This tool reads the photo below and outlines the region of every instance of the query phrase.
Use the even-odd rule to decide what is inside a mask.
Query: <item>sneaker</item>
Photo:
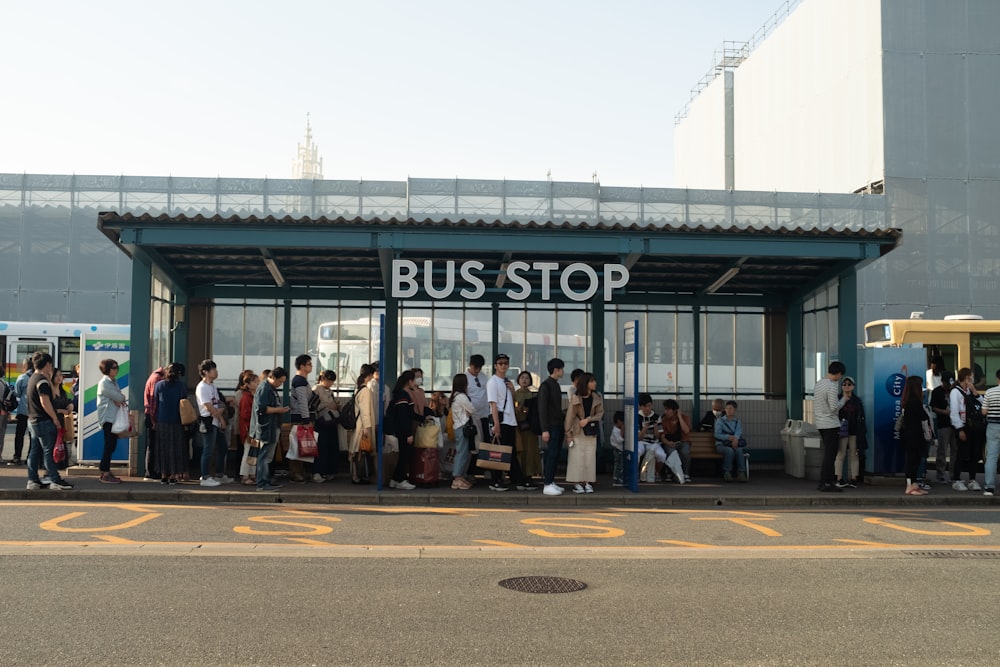
[[[170,484],[170,480],[168,478],[164,477],[159,480],[160,485],[168,485]]]
[[[933,487],[924,480],[919,480],[916,485],[921,489],[925,491],[932,490]],[[971,490],[971,485],[970,488]]]
[[[216,487],[221,485],[221,482],[216,479],[212,477],[203,477],[200,481],[200,486],[205,487]]]
[[[404,490],[412,490],[416,489],[416,486],[406,480],[404,480],[399,482],[395,482],[393,488]]]
[[[103,473],[99,479],[100,483],[109,484],[119,484],[123,481],[110,473]]]
[[[585,493],[594,493],[594,489],[590,483],[586,483],[584,486]]]
[[[966,485],[962,480],[957,480],[953,483],[952,488],[957,491],[967,491],[970,489]]]
[[[7,463],[8,466],[19,466],[23,463],[22,459],[16,457]]]
[[[831,483],[821,484],[819,487],[819,491],[824,492],[842,492],[844,491],[835,484]]]
[[[48,488],[53,491],[60,490],[69,490],[74,487],[63,479],[58,480],[50,481]]]
[[[328,480],[322,475],[318,473],[314,473],[311,478],[313,483],[323,483]]]
[[[995,495],[995,489],[991,487],[986,487],[983,492],[983,496],[991,497]]]
[[[938,483],[943,484],[950,484],[950,478],[947,472],[943,473],[938,473]]]
[[[974,479],[968,482],[967,488],[972,491],[979,491],[983,489]]]
[[[538,487],[529,480],[524,481],[516,485],[516,489],[520,491],[528,491],[537,489]]]
[[[499,492],[503,492],[508,491],[510,487],[504,484],[500,483],[501,484],[490,484],[488,488],[492,491]]]
[[[42,489],[42,483],[33,481],[27,481],[27,490],[38,490]]]
[[[731,473],[727,471],[726,473],[725,471],[723,478],[725,482],[731,482],[735,481]]]
[[[614,487],[623,487],[624,485],[622,480],[620,479],[614,479],[612,485]]]
[[[216,480],[221,484],[230,484],[234,482],[234,479],[225,475],[216,476]]]
[[[571,490],[575,493],[581,494],[586,492],[586,489],[580,484],[575,484],[574,488]]]
[[[848,482],[843,480],[839,480],[836,482],[836,486],[841,489],[846,488],[849,486]]]
[[[557,485],[553,483],[543,486],[543,494],[551,496],[558,496],[563,493],[563,489]]]
[[[263,492],[271,491],[275,491],[279,488],[281,488],[279,486],[269,485],[270,484],[262,486],[257,487],[256,491],[265,491]]]
[[[858,489],[858,484],[857,480],[852,479],[847,482],[847,487],[856,489],[857,487]]]
[[[692,483],[692,479],[690,475],[685,475],[684,479],[684,483]]]
[[[166,480],[169,485],[173,486],[178,484],[179,483],[177,479],[172,477],[167,480]]]

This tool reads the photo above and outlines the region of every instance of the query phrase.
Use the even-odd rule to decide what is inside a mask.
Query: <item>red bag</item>
[[[314,430],[306,426],[300,425],[296,428],[297,443],[298,445],[298,456],[303,457],[315,457],[319,455],[318,447]]]
[[[58,429],[57,436],[53,452],[53,459],[55,463],[60,463],[66,460],[67,456],[64,439],[65,429]]]
[[[440,477],[439,452],[437,448],[430,449],[424,448],[414,449],[410,472],[410,482],[418,486],[436,486],[439,482]]]

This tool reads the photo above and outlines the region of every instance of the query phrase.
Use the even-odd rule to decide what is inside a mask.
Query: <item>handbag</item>
[[[599,431],[599,426],[597,422],[589,422],[583,427],[582,431],[585,436],[591,436],[589,437],[597,436]]]
[[[358,449],[359,452],[368,453],[372,452],[374,449],[369,429],[363,429],[359,440]]]
[[[420,448],[429,449],[438,447],[440,435],[440,426],[433,422],[429,421],[418,426],[415,431],[413,444],[415,448]]]
[[[260,441],[250,438],[247,442],[248,447],[247,451],[246,462],[247,466],[256,466],[258,458],[260,454]]]
[[[180,421],[182,425],[189,426],[195,423],[198,419],[198,412],[191,403],[189,399],[185,397],[180,399],[179,404]]]
[[[477,429],[471,418],[462,426],[462,431],[463,435],[470,443],[473,442],[477,434]]]
[[[312,458],[319,455],[318,446],[314,430],[308,426],[298,425],[296,428],[296,438],[298,449],[298,456],[301,458]]]
[[[131,420],[127,401],[118,407],[112,422],[111,432],[115,435],[126,437],[132,432]]]

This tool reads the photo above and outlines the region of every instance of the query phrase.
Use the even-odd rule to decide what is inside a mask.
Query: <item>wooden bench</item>
[[[698,431],[692,431],[685,438],[691,444],[690,456],[692,461],[700,459],[703,460],[720,460],[724,457],[716,451],[716,444],[714,433]],[[750,473],[749,452],[744,451],[747,475],[748,479]]]

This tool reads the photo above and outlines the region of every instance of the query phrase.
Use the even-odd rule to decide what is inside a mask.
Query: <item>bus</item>
[[[22,366],[24,359],[37,351],[44,351],[52,355],[55,366],[63,371],[64,376],[68,381],[74,378],[74,366],[80,363],[81,337],[84,333],[91,334],[130,334],[130,325],[33,322],[0,322],[0,350],[2,350],[4,374],[7,382],[14,382],[23,370]]]
[[[890,319],[871,321],[864,326],[865,346],[875,348],[886,347],[919,346],[926,350],[928,367],[932,358],[939,355],[943,358],[945,367],[953,373],[962,368],[972,368],[976,386],[981,389],[994,383],[995,374],[1000,365],[1000,321],[984,319],[975,315],[952,315],[940,320],[916,318],[894,320]]]

